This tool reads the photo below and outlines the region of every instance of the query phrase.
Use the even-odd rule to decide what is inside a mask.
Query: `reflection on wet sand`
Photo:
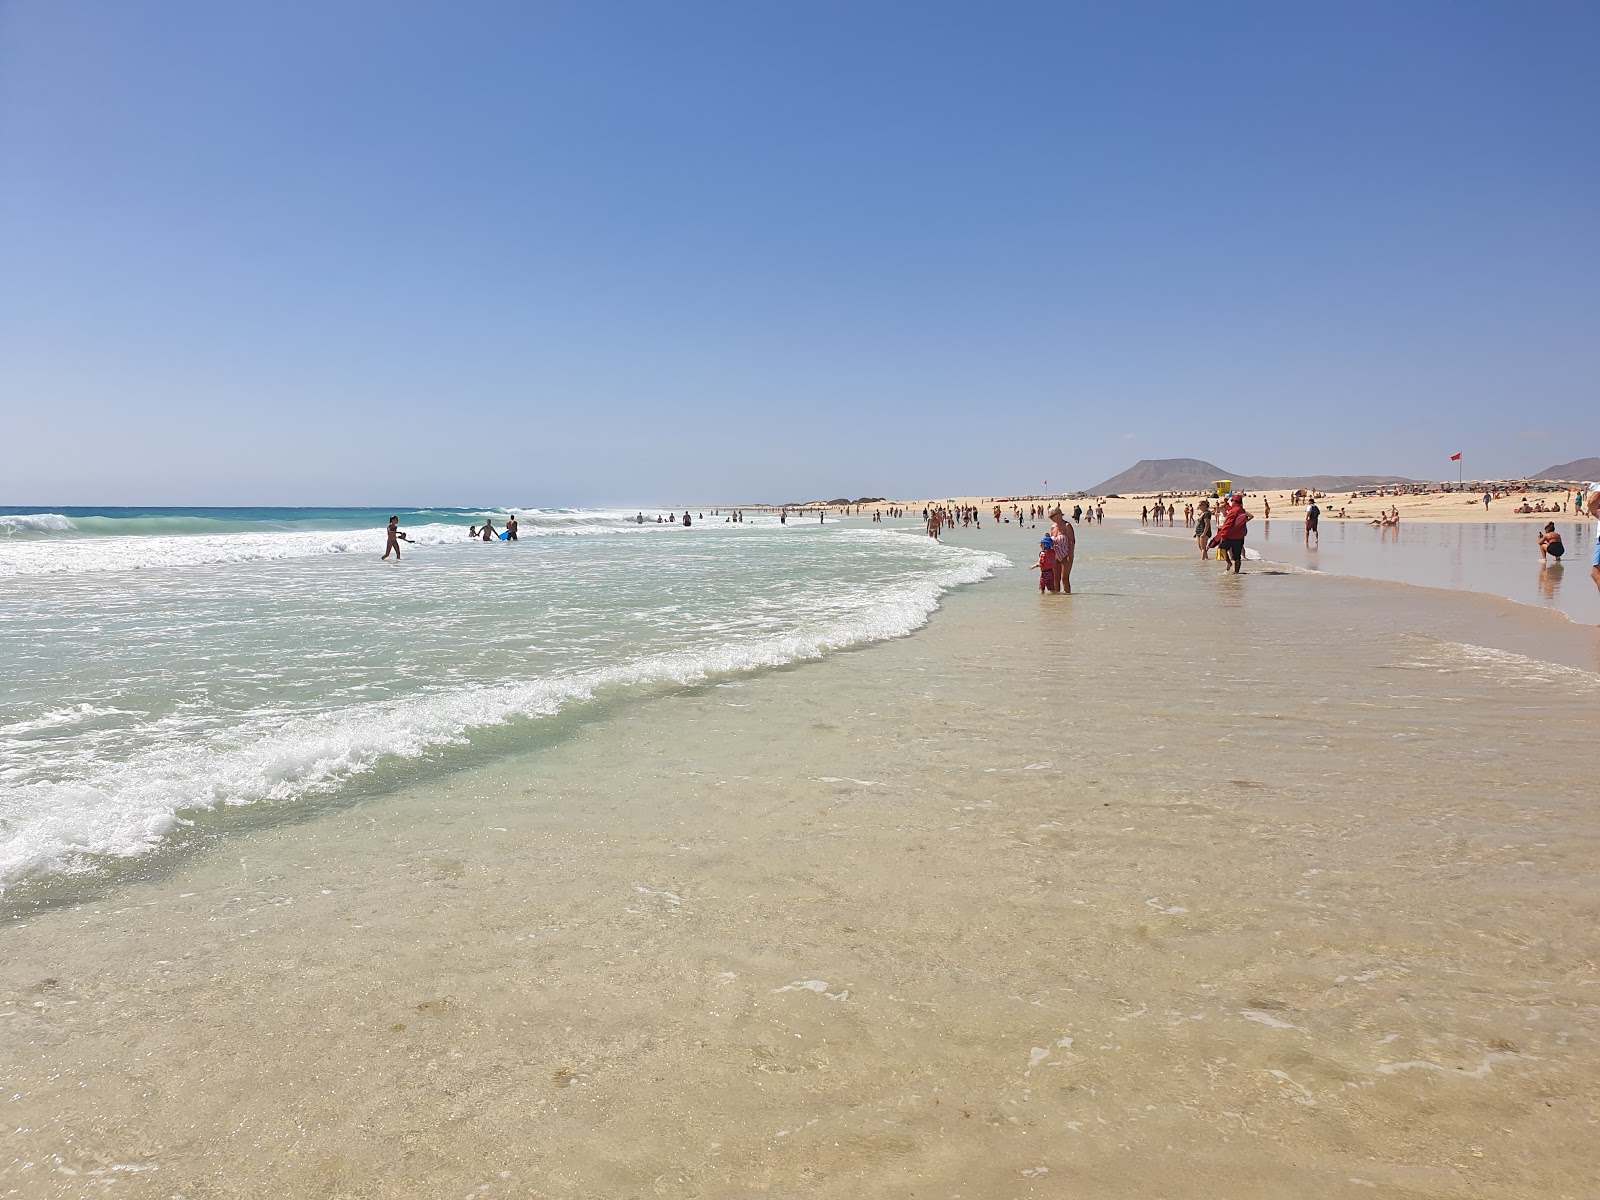
[[[1555,607],[1557,592],[1564,578],[1564,568],[1560,561],[1543,564],[1539,567],[1539,586],[1541,594],[1548,606]]]
[[[1538,530],[1523,525],[1419,523],[1376,529],[1361,523],[1323,521],[1320,540],[1306,548],[1302,531],[1264,528],[1248,543],[1268,559],[1322,571],[1426,586],[1490,593],[1525,603],[1555,608],[1577,623],[1600,625],[1600,591],[1593,587],[1561,589],[1561,573],[1550,576],[1539,571]],[[1587,562],[1594,546],[1595,523],[1575,520],[1560,524],[1567,555],[1580,563]]]

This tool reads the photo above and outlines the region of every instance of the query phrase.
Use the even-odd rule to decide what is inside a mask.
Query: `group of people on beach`
[[[1537,542],[1540,553],[1541,574],[1553,567],[1559,567],[1565,552],[1565,545],[1552,520],[1546,523],[1538,535]],[[1581,512],[1591,518],[1600,519],[1600,480],[1588,484],[1576,493],[1573,502],[1573,514]],[[1597,532],[1590,574],[1595,586],[1600,590],[1600,532]]]
[[[990,512],[996,523],[1015,521],[1019,527],[1045,516],[1051,522],[1049,533],[1040,539],[1037,565],[1040,593],[1069,594],[1076,547],[1076,524],[1104,522],[1104,503],[1075,504],[1069,517],[1059,503],[1046,512],[1044,504],[1014,505],[1008,514],[996,503]],[[1190,526],[1202,560],[1215,551],[1230,573],[1241,573],[1248,524],[1254,519],[1239,493],[1230,493],[1214,507],[1208,496],[1182,506],[1182,515]],[[982,511],[975,504],[924,508],[923,516],[929,537],[938,538],[945,527],[981,527]],[[1565,545],[1553,521],[1547,522],[1537,536],[1541,570],[1562,563]],[[470,541],[519,540],[517,515],[508,514],[504,530],[497,534],[491,517],[468,528]],[[1161,497],[1141,509],[1141,524],[1174,524],[1179,506]],[[1575,493],[1572,512],[1600,519],[1600,485],[1598,481]],[[1295,499],[1305,499],[1305,540],[1307,545],[1320,538],[1320,507],[1315,493],[1299,492]],[[399,527],[399,516],[389,517],[383,559],[401,557],[400,543],[412,541]],[[1401,519],[1394,505],[1368,523],[1385,528],[1397,528]],[[680,516],[657,516],[654,523],[692,525],[692,514],[686,510]],[[1600,541],[1598,537],[1590,575],[1600,589]],[[726,523],[743,523],[743,510],[713,511],[713,516],[724,515]],[[905,516],[904,509],[890,508],[890,517]],[[872,511],[873,522],[881,522],[881,510]],[[648,520],[641,511],[634,520],[641,525]],[[779,520],[787,525],[788,511],[782,510]],[[1263,496],[1264,515],[1271,513]]]
[[[1209,498],[1202,498],[1194,510],[1193,533],[1202,559],[1208,558],[1211,550],[1217,550],[1220,558],[1226,563],[1225,570],[1240,573],[1244,554],[1244,545],[1248,524],[1254,518],[1252,514],[1245,510],[1242,497],[1236,493],[1228,495],[1219,507],[1219,511],[1214,514]],[[1315,527],[1313,519],[1308,516],[1308,532]]]

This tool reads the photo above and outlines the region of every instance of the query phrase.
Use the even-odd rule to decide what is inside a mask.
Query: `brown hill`
[[[1142,460],[1127,470],[1086,490],[1095,495],[1143,493],[1147,492],[1211,490],[1214,482],[1225,479],[1232,480],[1236,488],[1249,491],[1290,489],[1308,487],[1330,492],[1383,485],[1416,482],[1407,478],[1394,476],[1362,476],[1314,475],[1287,477],[1256,477],[1232,473],[1203,460],[1181,459]]]
[[[1537,474],[1529,477],[1532,479],[1556,481],[1576,481],[1589,482],[1600,480],[1600,457],[1590,457],[1552,466]]]

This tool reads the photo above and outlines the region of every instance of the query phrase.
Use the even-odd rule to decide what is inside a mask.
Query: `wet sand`
[[[1406,524],[1386,529],[1355,522],[1323,523],[1318,536],[1307,541],[1302,517],[1252,521],[1247,545],[1268,560],[1311,570],[1453,590],[1486,593],[1559,612],[1575,622],[1592,626],[1600,624],[1600,593],[1589,573],[1596,529],[1594,522],[1568,520],[1556,522],[1565,544],[1565,558],[1540,561],[1536,529],[1512,528],[1491,522]],[[1182,527],[1160,530],[1165,536],[1184,536]]]
[[[0,1007],[7,1122],[0,1195],[40,1196],[1017,1197],[1579,1197],[1593,1190],[1600,1026],[1593,754],[1600,646],[1593,631],[1503,600],[1260,568],[1230,580],[1186,547],[1108,527],[1082,533],[1074,597],[1038,597],[1024,569],[953,594],[921,633],[826,660],[644,700],[537,729],[538,746],[441,779],[423,774],[348,805],[272,813],[257,828],[140,865],[74,903],[6,902]],[[1021,530],[953,535],[1031,561]]]

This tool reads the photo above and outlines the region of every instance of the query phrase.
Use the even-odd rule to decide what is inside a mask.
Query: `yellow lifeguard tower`
[[[1214,482],[1215,495],[1219,498],[1223,498],[1233,492],[1233,484],[1231,480],[1218,480]]]

